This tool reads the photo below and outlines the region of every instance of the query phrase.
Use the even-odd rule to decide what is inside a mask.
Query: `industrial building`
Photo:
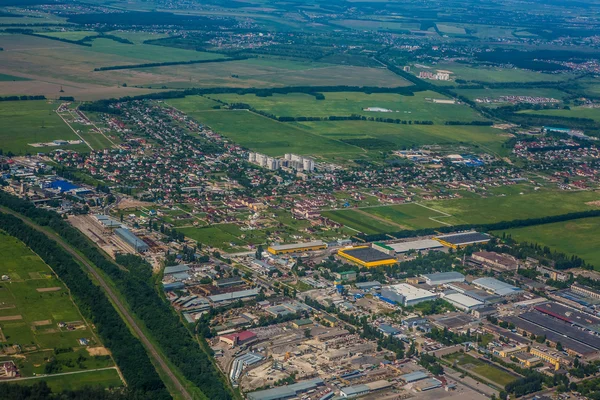
[[[518,261],[512,257],[494,252],[482,251],[473,253],[471,257],[471,261],[475,261],[475,264],[481,265],[483,267],[493,269],[500,272],[511,271],[518,269],[519,265]]]
[[[463,247],[474,244],[486,243],[490,241],[491,237],[489,235],[476,232],[473,231],[469,232],[454,234],[444,235],[433,238],[439,242],[443,245],[455,249]]]
[[[272,245],[268,247],[267,251],[272,254],[276,255],[279,254],[283,254],[300,252],[320,250],[323,250],[327,248],[327,246],[323,241],[320,240],[311,242],[291,244],[279,245]]]
[[[136,236],[129,230],[125,228],[117,228],[114,234],[124,241],[130,248],[136,252],[141,253],[145,252],[149,250],[149,246],[143,241]]]
[[[344,398],[352,398],[360,396],[380,390],[392,387],[393,385],[391,382],[384,380],[377,381],[365,384],[350,386],[340,389],[340,396]]]
[[[432,239],[423,239],[425,240],[420,240],[403,242],[399,243],[387,244],[387,246],[393,249],[395,253],[399,254],[404,253],[411,251],[423,251],[427,250],[440,249],[444,247],[440,242]]]
[[[523,291],[519,288],[494,278],[486,277],[477,279],[472,282],[473,285],[489,292],[503,297],[521,294]]]
[[[381,300],[394,304],[398,303],[404,306],[412,306],[425,301],[435,300],[437,296],[435,293],[422,289],[416,287],[405,283],[398,284],[389,286],[382,288],[380,296]]]
[[[421,275],[425,280],[426,283],[431,286],[436,286],[456,282],[465,282],[465,276],[460,273],[451,271],[453,272],[444,272],[431,274],[427,274]]]
[[[392,265],[397,263],[397,260],[387,254],[368,246],[359,246],[351,248],[339,249],[337,254],[341,257],[362,266],[369,268],[387,265]]]
[[[356,287],[361,290],[367,291],[373,289],[377,289],[381,287],[381,283],[378,281],[370,281],[368,282],[360,282],[355,284]]]
[[[257,296],[260,290],[255,288],[251,289],[233,292],[209,296],[207,297],[214,303],[218,303],[226,301],[235,301]]]
[[[443,298],[455,307],[464,311],[470,311],[484,306],[484,303],[466,295],[459,293],[452,293],[444,296]]]
[[[283,400],[298,397],[303,393],[316,389],[321,386],[324,386],[324,381],[318,378],[310,380],[266,390],[258,391],[247,394],[247,400]]]

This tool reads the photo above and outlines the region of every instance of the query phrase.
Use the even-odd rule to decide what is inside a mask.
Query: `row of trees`
[[[151,265],[135,256],[120,259],[125,270],[110,260],[81,233],[66,222],[55,212],[39,209],[29,202],[4,193],[0,193],[0,204],[24,215],[41,225],[50,227],[72,246],[77,249],[109,277],[126,300],[135,314],[145,325],[170,361],[179,369],[186,378],[202,390],[208,398],[230,399],[232,394],[207,353],[199,346],[173,309],[158,294],[148,274],[140,265],[145,265],[146,270],[151,270]]]
[[[95,68],[94,71],[108,71],[117,70],[134,69],[147,68],[168,66],[181,65],[203,64],[206,63],[218,63],[234,61],[247,59],[247,57],[235,57],[233,58],[205,59],[201,60],[179,61],[166,62],[148,63],[138,64],[120,65],[101,67]]]
[[[37,100],[46,100],[46,97],[43,95],[32,95],[26,96],[28,95],[24,95],[20,96],[8,96],[0,97],[0,101],[18,101]]]

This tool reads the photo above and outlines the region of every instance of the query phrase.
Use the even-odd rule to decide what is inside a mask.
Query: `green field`
[[[439,31],[444,34],[453,35],[465,35],[466,33],[465,29],[462,27],[457,26],[453,25],[441,24],[437,23],[436,26]]]
[[[346,226],[357,231],[367,234],[375,234],[387,232],[392,232],[401,230],[402,228],[396,224],[391,223],[376,219],[369,215],[361,211],[354,209],[343,210],[327,211],[322,213],[323,216]]]
[[[504,388],[509,383],[519,378],[519,377],[511,374],[491,364],[464,353],[455,353],[443,358],[452,364],[455,360],[460,367],[486,378],[491,381],[497,384],[499,388]]]
[[[47,373],[45,367],[48,359],[55,358],[60,365],[52,373],[77,371],[83,369],[103,368],[113,365],[111,358],[106,356],[98,357],[92,356],[87,352],[87,348],[79,343],[80,338],[87,338],[92,346],[100,346],[95,335],[90,329],[73,302],[66,288],[46,264],[20,241],[4,234],[0,233],[0,274],[7,277],[0,283],[0,344],[5,345],[20,345],[22,352],[15,361],[23,377]],[[69,349],[54,355],[54,349]],[[67,324],[73,328],[60,327],[59,323]],[[0,354],[0,358],[6,359],[6,355]]]
[[[444,104],[434,103],[431,99],[449,99],[445,96],[431,91],[416,92],[413,96],[383,93],[369,94],[358,92],[324,92],[325,100],[317,100],[314,96],[301,93],[295,93],[283,95],[276,94],[268,97],[258,97],[252,94],[246,95],[227,94],[219,95],[211,95],[210,97],[229,103],[246,103],[259,110],[279,116],[289,116],[296,117],[300,116],[315,117],[362,115],[369,117],[409,120],[431,120],[437,123],[448,121],[463,121],[486,120],[468,106],[457,104]],[[394,112],[377,112],[363,111],[370,107],[377,107],[391,110]]]
[[[106,388],[122,387],[122,383],[117,371],[114,369],[106,369],[108,370],[91,371],[87,371],[75,374],[58,376],[49,376],[37,379],[30,379],[13,382],[22,385],[34,385],[42,380],[46,382],[55,394],[56,393],[66,390],[77,390],[92,386],[98,386]]]
[[[363,209],[362,211],[375,216],[392,222],[401,225],[405,229],[414,229],[433,228],[441,226],[447,217],[443,214],[412,203],[399,205],[376,207]],[[438,221],[432,220],[431,218],[437,219]]]
[[[423,204],[440,211],[450,214],[460,223],[469,223],[478,224],[541,217],[600,208],[588,203],[600,200],[600,193],[584,191],[578,192],[565,192],[544,190],[537,192],[520,195],[515,193],[509,187],[504,189],[500,188],[497,195],[485,198],[469,198],[423,202]],[[501,190],[508,194],[504,196],[500,195]]]
[[[250,231],[242,232],[237,225],[231,224],[219,224],[217,225],[202,227],[189,227],[177,229],[183,234],[205,245],[221,249],[227,252],[241,251],[248,250],[245,246],[251,243],[256,245],[265,243],[266,236],[263,231]],[[244,238],[240,237],[245,234]]]
[[[338,155],[342,153],[351,154],[362,153],[361,149],[339,141],[319,136],[285,123],[281,123],[259,115],[244,110],[232,111],[196,111],[194,102],[189,98],[169,100],[169,104],[188,114],[201,123],[208,125],[217,132],[225,136],[240,145],[271,156],[282,156],[286,153],[317,155],[325,156],[329,154]]]
[[[500,234],[505,233],[512,236],[515,240],[533,243],[537,243],[543,246],[547,246],[554,250],[571,255],[576,255],[600,270],[600,248],[598,245],[598,232],[600,232],[600,218],[588,218],[564,222],[549,224],[541,226],[520,228],[495,233]]]
[[[116,42],[110,39],[97,38],[92,43],[92,47],[88,50],[98,53],[108,54],[125,57],[133,59],[140,60],[140,63],[147,62],[162,62],[218,59],[226,57],[220,54],[194,51],[161,46],[142,44],[127,44]]]
[[[600,122],[600,108],[576,107],[571,107],[570,110],[561,109],[553,110],[530,110],[522,111],[521,113],[541,115],[545,115],[562,117],[573,118],[586,118],[595,120],[596,122]]]
[[[27,143],[50,142],[57,139],[68,140],[75,140],[79,139],[53,110],[59,105],[43,101],[22,101],[0,102],[0,147],[5,153],[11,151],[16,154],[33,154],[59,148],[61,147],[32,147]],[[74,146],[62,146],[66,149],[83,150],[90,149],[83,144]]]

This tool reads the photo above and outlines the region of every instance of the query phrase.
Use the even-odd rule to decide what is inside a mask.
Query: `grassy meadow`
[[[547,246],[554,250],[571,255],[575,255],[583,259],[595,267],[595,269],[600,270],[600,249],[598,246],[598,232],[600,232],[600,218],[586,218],[577,220],[556,223],[540,226],[520,228],[497,232],[495,233],[501,235],[505,233],[518,241],[533,243],[537,243],[543,246]]]
[[[314,96],[302,93],[294,93],[283,95],[276,94],[268,97],[258,97],[254,95],[240,95],[232,94],[214,95],[208,96],[228,103],[246,103],[259,110],[271,113],[277,116],[290,116],[294,117],[303,116],[317,117],[361,115],[369,117],[376,117],[409,120],[431,120],[435,122],[486,120],[468,106],[457,104],[444,104],[434,103],[431,99],[449,99],[445,96],[431,91],[415,92],[414,96],[405,96],[398,94],[379,93],[369,94],[358,92],[333,92],[324,93],[325,100],[317,100]],[[363,111],[370,107],[388,108],[394,112],[377,112]]]
[[[0,102],[0,147],[5,153],[11,151],[15,154],[34,154],[38,152],[43,152],[63,147],[31,147],[28,143],[50,142],[57,139],[68,140],[79,140],[77,136],[54,111],[58,107],[58,103],[49,102],[44,100],[38,101],[12,101]],[[84,144],[79,145],[70,145],[62,146],[66,149],[81,150],[90,149]]]

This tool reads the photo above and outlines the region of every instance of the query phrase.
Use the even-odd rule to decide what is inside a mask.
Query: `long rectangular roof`
[[[407,302],[414,300],[435,296],[435,293],[404,283],[394,285],[390,286],[389,285],[388,289],[401,295],[405,298]]]
[[[496,294],[503,296],[516,293],[522,291],[522,290],[514,286],[494,278],[488,277],[476,279],[472,282],[473,284],[481,287],[487,290],[492,291]]]
[[[453,271],[449,272],[444,272],[429,274],[420,275],[426,279],[432,281],[432,283],[452,280],[458,282],[464,282],[465,276],[458,272]]]
[[[318,240],[310,242],[302,243],[286,244],[282,245],[274,245],[268,246],[272,249],[276,251],[293,250],[293,249],[311,247],[315,247],[324,245],[324,241]]]
[[[299,393],[304,392],[322,385],[324,385],[324,381],[318,378],[290,385],[271,389],[254,392],[247,394],[248,400],[277,400],[290,398],[295,396]]]
[[[438,236],[436,239],[455,245],[465,245],[477,243],[486,242],[490,240],[490,235],[472,231],[474,232],[467,232],[463,233],[453,234]]]
[[[230,300],[235,300],[258,295],[259,290],[255,288],[251,289],[222,294],[214,295],[207,297],[213,302],[218,302]]]
[[[452,301],[469,308],[483,305],[484,303],[473,298],[460,293],[451,293],[453,294],[445,295],[444,299]]]
[[[386,245],[390,247],[397,253],[403,253],[412,250],[418,251],[421,250],[440,248],[444,246],[441,243],[435,240],[429,239],[420,240],[403,242],[399,243],[388,244]]]
[[[363,262],[373,262],[385,260],[393,260],[393,257],[381,251],[375,249],[371,247],[357,247],[355,248],[343,249],[343,253],[355,258]]]

